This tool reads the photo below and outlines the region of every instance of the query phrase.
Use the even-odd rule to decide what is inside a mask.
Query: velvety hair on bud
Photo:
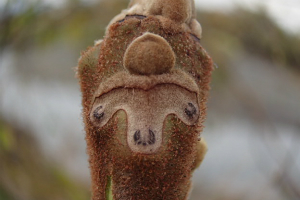
[[[201,27],[195,18],[194,0],[132,0],[128,8],[114,18],[108,25],[104,39],[96,41],[94,46],[81,53],[77,70],[77,74],[82,92],[83,119],[85,124],[86,138],[92,182],[92,200],[106,200],[110,199],[119,200],[154,200],[158,199],[181,200],[187,200],[191,187],[191,177],[194,170],[201,164],[207,149],[204,139],[200,137],[206,115],[206,104],[213,65],[211,58],[200,44],[201,32]]]
[[[135,74],[142,75],[161,74],[169,72],[173,68],[175,64],[175,55],[171,47],[167,41],[163,38],[161,36],[150,33],[146,33],[134,40],[128,47],[125,53],[124,58],[124,66],[130,73]]]

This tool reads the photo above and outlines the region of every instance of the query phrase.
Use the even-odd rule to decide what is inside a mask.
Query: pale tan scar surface
[[[147,90],[132,88],[117,88],[96,98],[90,113],[90,118],[93,124],[99,127],[103,127],[118,110],[124,110],[127,114],[127,140],[129,148],[134,152],[141,153],[150,154],[158,151],[162,143],[162,131],[166,117],[170,114],[174,114],[187,125],[193,125],[197,123],[199,116],[199,111],[197,94],[174,84],[161,84]]]

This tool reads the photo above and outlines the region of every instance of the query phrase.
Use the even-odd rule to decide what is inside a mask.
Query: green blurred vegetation
[[[103,37],[106,25],[111,19],[123,9],[126,8],[128,1],[124,0],[112,1],[108,0],[102,1],[95,5],[87,5],[79,1],[69,0],[65,7],[57,9],[52,9],[37,1],[33,3],[24,3],[24,0],[8,0],[5,7],[2,9],[0,21],[0,34],[0,49],[10,45],[17,50],[23,51],[23,50],[32,46],[43,46],[55,41],[66,41],[70,43],[75,43],[85,49],[87,45],[92,45],[94,40],[98,39]],[[16,14],[15,11],[16,4],[24,4]]]
[[[198,18],[204,30],[203,38],[203,44],[208,47],[208,51],[213,53],[212,57],[218,59],[216,62],[226,66],[228,60],[228,56],[235,56],[240,51],[245,51],[251,54],[265,58],[269,60],[275,64],[279,64],[291,68],[300,72],[300,39],[299,35],[293,35],[284,31],[274,22],[270,18],[262,8],[256,12],[250,11],[243,8],[239,8],[228,14],[223,13],[207,12],[199,12]]]
[[[0,120],[0,180],[0,200],[19,200],[23,199],[38,200],[51,200],[55,199],[68,200],[66,199],[75,200],[84,200],[89,199],[90,195],[89,188],[69,178],[64,171],[53,166],[53,164],[38,150],[40,149],[33,137],[23,131],[19,130],[12,126]]]

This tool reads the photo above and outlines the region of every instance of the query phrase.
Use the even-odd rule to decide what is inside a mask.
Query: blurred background
[[[203,29],[202,44],[213,58],[215,62],[205,130],[202,135],[207,141],[209,149],[205,160],[193,176],[194,188],[191,195],[192,200],[300,200],[300,4],[299,0],[212,0],[208,1],[196,0],[198,19]],[[105,28],[112,17],[127,7],[128,0],[0,0],[0,200],[90,200],[90,179],[81,112],[81,97],[74,70],[81,51],[93,45],[94,41],[103,37]]]

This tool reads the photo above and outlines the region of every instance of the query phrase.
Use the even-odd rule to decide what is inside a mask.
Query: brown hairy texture
[[[160,74],[167,73],[175,64],[175,56],[173,50],[165,39],[157,35],[150,33],[146,33],[141,36],[133,41],[128,47],[125,53],[124,58],[124,67],[127,68],[130,73],[135,74],[145,75],[156,74]]]
[[[202,29],[200,25],[195,18],[196,18],[195,5],[194,0],[151,0],[153,1],[145,0],[132,0],[129,4],[128,9],[124,10],[118,15],[112,19],[108,27],[114,23],[118,21],[122,20],[128,16],[156,16],[161,22],[165,26],[169,26],[171,22],[184,29],[184,31],[190,32],[195,35],[200,39],[202,34]]]
[[[190,187],[190,181],[193,170],[202,163],[206,150],[206,145],[203,139],[199,142],[199,137],[206,115],[206,104],[213,62],[199,43],[199,38],[193,31],[191,27],[195,15],[193,11],[193,1],[156,1],[155,5],[150,3],[147,12],[139,13],[147,1],[132,1],[129,8],[113,20],[103,41],[97,42],[95,46],[82,53],[78,68],[78,77],[81,84],[83,112],[92,181],[92,200],[105,200],[108,181],[112,179],[112,192],[115,200],[142,199],[149,200],[158,199],[182,200],[187,199]],[[150,36],[143,45],[153,52],[162,45],[148,45],[149,39],[166,42],[162,48],[169,48],[168,53],[172,52],[169,56],[164,55],[169,61],[155,61],[156,66],[151,66],[152,57],[144,56],[144,60],[140,58],[136,59],[134,55],[130,55],[130,48],[136,44],[140,44],[139,39],[151,32]],[[172,9],[164,8],[156,9],[157,14],[149,14],[154,7],[159,5],[165,7],[174,4],[174,10],[183,13],[180,17],[172,15]],[[123,59],[129,51],[128,57],[133,60]],[[136,49],[132,49],[133,53],[141,54]],[[172,53],[175,55],[176,60],[172,61]],[[188,3],[181,8],[175,6]],[[132,14],[131,17],[126,17],[127,13]],[[129,66],[138,71],[138,73],[132,70]],[[158,70],[161,63],[162,71]],[[154,57],[159,58],[155,54],[151,53]]]

